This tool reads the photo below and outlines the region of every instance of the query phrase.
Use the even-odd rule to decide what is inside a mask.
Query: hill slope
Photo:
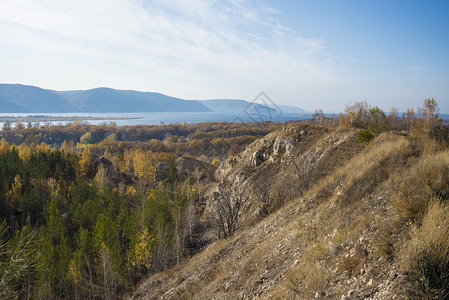
[[[302,125],[295,125],[273,133],[254,143],[245,151],[223,163],[216,172],[217,185],[231,182],[241,187],[248,199],[249,208],[245,214],[246,225],[231,238],[216,241],[204,251],[176,268],[150,277],[136,292],[132,299],[375,299],[420,299],[424,296],[416,278],[434,284],[433,275],[445,276],[445,271],[420,271],[414,261],[426,262],[415,245],[421,245],[424,254],[432,250],[432,242],[420,243],[420,238],[430,236],[421,232],[426,224],[434,224],[427,210],[428,203],[435,205],[436,216],[445,212],[430,200],[438,194],[448,195],[449,152],[435,153],[436,147],[430,152],[403,136],[390,133],[381,134],[366,148],[358,142],[357,131]],[[267,185],[272,193],[268,213],[260,202]],[[448,247],[433,247],[444,254]],[[206,211],[214,204],[211,196]],[[437,226],[447,225],[449,231],[448,221]]]

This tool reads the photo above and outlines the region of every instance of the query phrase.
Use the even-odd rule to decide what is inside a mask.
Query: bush
[[[370,131],[366,130],[361,130],[358,134],[358,138],[360,142],[366,145],[368,145],[374,138],[374,136]]]

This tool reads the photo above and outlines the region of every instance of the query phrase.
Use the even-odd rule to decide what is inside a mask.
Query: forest
[[[4,127],[0,135],[0,257],[1,267],[0,298],[21,299],[62,299],[66,298],[111,299],[121,298],[133,291],[140,279],[151,273],[164,270],[188,258],[197,248],[193,231],[198,215],[198,191],[194,177],[181,180],[177,178],[175,159],[182,156],[189,156],[217,165],[223,160],[239,152],[252,141],[286,124],[269,122],[255,123],[214,123],[119,127],[112,123],[96,126],[76,122],[67,126],[28,126],[18,123],[12,128]],[[169,164],[168,178],[163,182],[154,181],[156,167],[161,161]]]
[[[216,166],[242,151],[255,140],[288,124],[284,123],[263,122],[255,123],[213,123],[134,126],[118,127],[113,123],[97,126],[75,122],[71,125],[33,127],[17,123],[14,128],[4,128],[0,135],[0,299],[119,299],[131,294],[142,279],[153,273],[162,271],[186,261],[202,248],[196,242],[197,224],[201,214],[200,196],[202,187],[199,177],[192,173],[184,179],[177,175],[175,160],[180,157],[191,157]],[[322,126],[347,127],[359,129],[359,141],[365,145],[382,132],[393,131],[431,136],[443,143],[448,143],[448,130],[438,115],[438,105],[434,99],[427,99],[417,113],[411,108],[401,116],[394,107],[388,114],[364,101],[348,105],[341,115],[328,117],[318,109],[310,122]],[[154,180],[159,163],[168,163],[168,177],[163,180]]]

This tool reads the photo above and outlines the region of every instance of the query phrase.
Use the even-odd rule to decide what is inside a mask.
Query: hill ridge
[[[142,283],[131,299],[355,299],[409,299],[415,290],[400,260],[393,260],[392,251],[402,258],[410,226],[400,213],[404,208],[395,201],[407,185],[396,188],[402,183],[413,179],[418,187],[420,183],[414,172],[427,159],[412,141],[403,135],[392,133],[383,133],[366,147],[358,141],[358,129],[337,129],[301,124],[287,126],[282,130],[271,133],[250,145],[247,149],[222,163],[216,172],[217,184],[209,186],[206,212],[214,206],[216,187],[226,182],[232,182],[241,187],[250,204],[250,209],[246,210],[245,226],[232,237],[217,240],[204,250],[179,266],[152,276]],[[261,192],[265,186],[275,193],[281,193],[286,202],[278,203],[272,197],[268,211],[261,201],[263,196]],[[298,190],[291,189],[294,184],[300,186]],[[279,190],[283,186],[288,188],[283,191]],[[307,176],[307,182],[300,179]]]
[[[92,112],[96,113],[141,112],[238,112],[242,113],[246,107],[253,105],[260,107],[265,107],[261,104],[248,102],[244,100],[232,99],[202,100],[187,100],[169,96],[161,93],[153,92],[143,92],[131,90],[123,90],[105,87],[101,87],[84,90],[74,90],[62,91],[50,90],[28,85],[18,84],[0,84],[0,113],[25,113],[29,112],[48,113]],[[274,108],[265,108],[271,110]]]

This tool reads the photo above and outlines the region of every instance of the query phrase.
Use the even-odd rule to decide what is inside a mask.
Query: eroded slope
[[[383,134],[365,148],[358,143],[356,131],[301,125],[292,126],[271,134],[253,144],[244,152],[224,163],[217,171],[216,177],[221,181],[231,181],[245,186],[253,206],[246,225],[231,238],[217,241],[182,265],[151,277],[136,292],[132,299],[379,299],[400,299],[410,297],[412,289],[411,281],[404,271],[400,271],[394,256],[401,249],[403,240],[415,220],[402,214],[398,200],[406,189],[407,178],[412,178],[414,168],[422,159],[422,151],[405,137],[394,134]],[[273,210],[265,217],[261,218],[258,191],[268,180],[272,188],[290,188],[279,210]],[[293,188],[295,181],[301,188]],[[300,176],[307,176],[307,180],[302,180]]]

